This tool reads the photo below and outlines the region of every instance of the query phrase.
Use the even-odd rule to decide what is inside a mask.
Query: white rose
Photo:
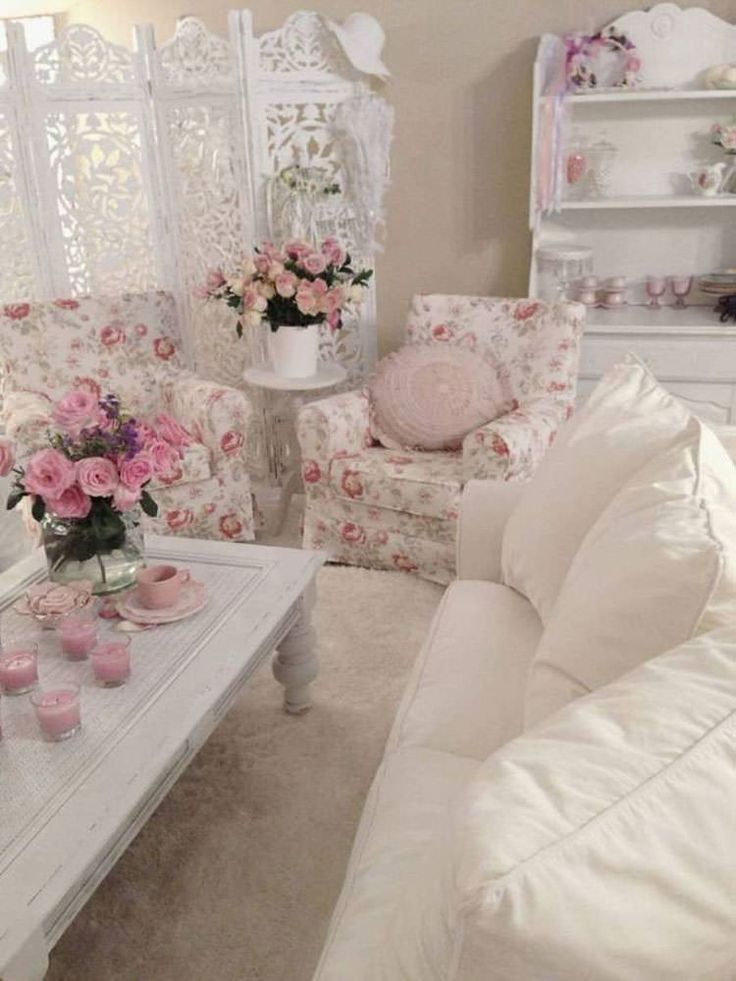
[[[247,285],[246,280],[238,279],[234,279],[227,284],[232,293],[241,297]]]
[[[354,303],[361,303],[364,297],[364,288],[359,285],[353,285],[349,287],[348,296],[349,300]]]
[[[243,317],[244,325],[248,328],[257,328],[260,324],[263,316],[256,310],[249,310]]]
[[[258,290],[261,296],[267,299],[271,299],[275,294],[275,289],[272,283],[268,282],[263,282],[258,285]]]
[[[244,277],[249,280],[256,274],[256,267],[252,259],[248,258],[249,259],[244,260],[241,266]]]

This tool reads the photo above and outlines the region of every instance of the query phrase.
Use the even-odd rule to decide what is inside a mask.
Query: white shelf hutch
[[[625,275],[629,284],[629,305],[619,310],[589,309],[582,357],[580,391],[584,398],[607,367],[631,350],[648,363],[661,380],[705,419],[722,423],[736,423],[736,324],[722,325],[713,310],[714,300],[693,288],[686,310],[674,309],[671,293],[665,297],[666,307],[656,311],[647,307],[644,283],[647,275],[697,275],[736,266],[736,194],[706,198],[692,193],[688,173],[702,166],[727,159],[720,148],[710,144],[710,125],[736,116],[736,90],[702,89],[702,72],[716,63],[736,62],[736,27],[701,8],[683,9],[672,3],[662,3],[646,11],[633,11],[618,18],[614,24],[634,42],[642,58],[641,81],[636,88],[571,94],[565,98],[570,130],[591,141],[604,138],[618,147],[608,196],[582,200],[562,200],[558,211],[540,213],[537,207],[537,164],[540,148],[540,121],[550,99],[548,81],[553,70],[549,52],[562,52],[562,40],[546,37],[541,40],[534,71],[533,142],[530,214],[533,239],[529,295],[538,295],[536,250],[553,243],[589,246],[593,251],[595,274],[600,278]]]

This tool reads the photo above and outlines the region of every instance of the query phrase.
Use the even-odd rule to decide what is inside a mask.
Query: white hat
[[[337,38],[351,64],[360,71],[366,74],[372,74],[384,78],[391,74],[380,58],[385,39],[385,34],[378,20],[368,13],[355,12],[349,15],[341,25],[329,20],[325,21]]]

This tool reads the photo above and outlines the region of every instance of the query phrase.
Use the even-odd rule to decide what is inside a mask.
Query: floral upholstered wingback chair
[[[254,539],[252,499],[246,464],[246,438],[251,415],[251,404],[242,392],[198,378],[184,367],[174,297],[163,291],[10,304],[0,308],[0,363],[4,394],[3,417],[7,433],[29,446],[43,439],[49,418],[50,404],[71,388],[84,388],[97,394],[116,393],[130,412],[150,416],[166,411],[188,430],[193,439],[177,473],[166,481],[151,484],[160,511],[157,519],[144,518],[148,531],[192,537],[246,541]]]
[[[460,451],[398,451],[382,447],[372,435],[369,395],[366,390],[343,393],[305,406],[299,414],[298,425],[306,499],[304,546],[328,550],[332,560],[369,567],[413,572],[443,584],[454,576],[454,547],[459,500],[464,483],[471,478],[523,481],[531,477],[561,425],[573,410],[585,307],[567,303],[550,304],[535,300],[445,295],[417,295],[412,300],[406,332],[408,344],[462,345],[486,360],[509,395],[509,412],[467,435]]]

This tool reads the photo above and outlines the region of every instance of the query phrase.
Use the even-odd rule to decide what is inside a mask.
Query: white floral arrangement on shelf
[[[297,164],[281,169],[275,178],[277,182],[290,190],[310,195],[315,197],[337,195],[341,193],[341,187],[340,183],[331,178],[325,169],[311,166],[304,166]]]
[[[242,338],[243,328],[257,328],[265,320],[274,332],[281,326],[305,327],[325,321],[334,331],[341,328],[344,311],[361,303],[366,288],[373,274],[371,269],[353,270],[350,254],[331,236],[317,246],[297,240],[288,241],[280,249],[268,241],[254,250],[254,254],[243,259],[232,275],[226,276],[221,269],[209,270],[204,286],[197,287],[194,294],[203,298],[220,300],[238,313],[237,335]]]

